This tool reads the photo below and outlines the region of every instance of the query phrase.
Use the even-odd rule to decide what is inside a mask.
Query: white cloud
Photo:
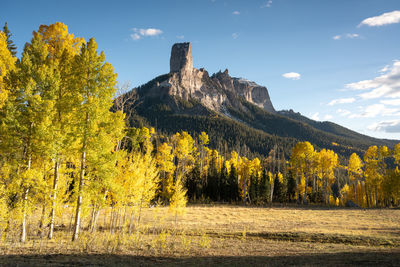
[[[333,116],[328,114],[324,116],[324,120],[329,120],[333,118]]]
[[[359,27],[363,26],[361,25],[376,26],[381,26],[391,24],[399,23],[400,21],[400,11],[397,10],[395,11],[384,13],[381,15],[368,18],[363,20],[358,26]]]
[[[329,102],[328,105],[331,106],[338,104],[346,104],[355,102],[355,98],[342,98],[340,99],[335,99]]]
[[[347,116],[351,114],[351,112],[347,110],[343,109],[338,109],[336,112],[341,116]]]
[[[135,33],[134,33],[130,35],[133,40],[137,40],[141,39],[141,36],[139,34]]]
[[[370,130],[377,131],[381,131],[389,133],[400,133],[400,120],[392,120],[388,121],[384,121],[376,123],[374,123],[368,126],[369,131]]]
[[[268,0],[266,3],[261,6],[261,8],[270,8],[272,5],[273,0],[272,2],[272,0]]]
[[[336,35],[331,38],[334,40],[341,40],[342,38],[351,39],[359,38],[360,36],[359,34],[355,33],[346,33],[348,34]]]
[[[368,92],[360,94],[359,96],[364,99],[373,99],[382,97],[389,98],[400,98],[400,61],[394,61],[393,65],[384,68],[385,72],[379,76],[373,79],[369,80],[365,80],[357,82],[347,84],[344,86],[348,89],[357,90],[369,90]]]
[[[239,36],[239,34],[237,33],[233,33],[232,36],[233,39],[237,39]]]
[[[392,108],[386,108],[384,104],[375,104],[367,106],[361,114],[353,114],[348,117],[350,118],[373,118],[377,116],[400,116],[400,109]]]
[[[240,15],[240,12],[239,11],[235,11],[231,13],[234,15]]]
[[[314,113],[311,117],[311,119],[318,121],[320,120],[319,117],[319,112]]]
[[[132,28],[132,30],[134,33],[130,35],[133,40],[138,40],[144,37],[151,36],[157,36],[163,33],[163,31],[159,29],[151,28],[144,29],[138,28]]]
[[[179,35],[175,37],[178,39],[184,39],[184,35]]]
[[[139,29],[139,33],[144,36],[154,36],[164,33],[159,29],[149,28],[147,29]]]
[[[294,72],[290,72],[282,74],[283,77],[289,79],[295,80],[299,80],[301,77],[302,76],[298,73]]]
[[[390,69],[390,65],[386,65],[380,70],[379,71],[380,73],[384,73],[388,71]]]
[[[390,93],[391,89],[389,86],[386,86],[384,85],[371,91],[366,93],[360,94],[359,96],[364,99],[373,99],[382,97],[389,93]]]
[[[358,82],[346,84],[345,87],[349,89],[356,90],[365,90],[373,88],[377,86],[379,84],[371,80],[363,80]]]
[[[380,103],[393,106],[400,106],[400,97],[399,99],[383,100],[380,101]]]
[[[345,35],[347,36],[346,37],[351,39],[356,38],[360,37],[359,36],[359,34],[355,33],[349,33]]]

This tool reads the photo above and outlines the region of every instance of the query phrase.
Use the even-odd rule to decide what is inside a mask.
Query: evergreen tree
[[[287,190],[287,185],[285,177],[279,172],[275,179],[275,187],[274,200],[281,203],[286,202]]]
[[[251,175],[250,178],[249,197],[250,196],[251,203],[255,204],[256,203],[258,198],[257,191],[257,181],[254,175]]]
[[[267,172],[265,168],[263,168],[263,169],[260,181],[259,192],[260,192],[259,194],[260,200],[264,203],[265,203],[269,202],[269,198],[270,194],[269,189],[270,191],[270,185],[269,178]]]
[[[289,202],[293,202],[295,200],[296,192],[296,188],[297,184],[296,183],[296,179],[294,178],[292,170],[288,170],[290,171],[287,174],[287,199]]]
[[[230,200],[236,202],[238,201],[239,195],[238,177],[236,168],[232,165],[231,166],[231,167],[228,178],[229,184],[229,186]]]
[[[3,32],[5,33],[7,40],[7,47],[11,54],[15,57],[17,53],[17,48],[13,41],[12,41],[11,37],[12,35],[8,27],[7,22],[6,22],[3,28]]]
[[[225,201],[229,201],[230,199],[229,190],[230,192],[229,180],[229,176],[227,168],[225,164],[224,165],[220,173],[220,179],[219,177],[220,185],[220,191],[219,189],[221,200]]]
[[[188,176],[188,179],[186,179],[186,183],[185,185],[187,189],[187,193],[188,199],[195,200],[199,198],[203,194],[204,194],[202,186],[202,182],[200,176],[200,165],[197,161],[194,166],[190,172]]]

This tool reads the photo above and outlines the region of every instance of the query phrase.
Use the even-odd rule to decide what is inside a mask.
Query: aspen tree
[[[172,138],[174,154],[177,159],[176,174],[176,178],[180,175],[183,180],[186,174],[193,166],[195,158],[196,152],[196,148],[194,145],[194,140],[187,132],[183,131],[180,133],[176,133]]]
[[[200,178],[202,179],[203,174],[204,160],[205,160],[206,146],[207,146],[209,142],[209,138],[207,134],[205,132],[201,132],[198,137],[199,141],[199,148],[200,172]]]
[[[395,163],[399,165],[400,165],[400,143],[399,143],[395,145],[393,152],[393,156],[395,160]]]
[[[359,181],[361,178],[363,172],[362,167],[363,167],[363,163],[362,161],[356,153],[354,153],[350,156],[347,168],[348,172],[348,176],[351,183],[353,187],[355,203],[360,204],[358,203],[357,192],[357,188]]]
[[[75,91],[74,112],[72,121],[76,128],[74,137],[79,146],[80,162],[79,174],[78,179],[75,184],[78,188],[75,188],[77,199],[74,228],[72,240],[76,240],[79,235],[81,212],[84,197],[86,193],[86,185],[90,180],[90,176],[88,170],[93,169],[100,164],[107,158],[107,154],[112,153],[115,146],[122,137],[123,116],[121,112],[112,113],[110,109],[112,105],[112,99],[115,92],[116,78],[112,65],[106,62],[104,52],[98,54],[96,41],[92,37],[88,43],[83,45],[80,54],[74,57],[73,66],[73,70],[72,87]]]
[[[367,197],[369,200],[369,203],[371,206],[373,202],[376,207],[379,201],[379,196],[378,192],[386,174],[386,166],[384,160],[390,153],[387,147],[383,146],[384,147],[370,146],[364,155],[365,169],[364,175],[365,175],[366,186],[369,194],[369,198]],[[372,190],[374,190],[374,197],[372,197]],[[374,201],[371,200],[374,199]]]
[[[298,177],[304,175],[305,180],[304,189],[303,203],[306,204],[307,202],[307,189],[308,181],[312,174],[313,168],[316,158],[316,153],[312,145],[308,142],[298,142],[292,151],[291,161],[292,167],[298,175]],[[300,193],[298,188],[298,199]],[[299,180],[298,183],[299,185]]]
[[[180,174],[175,181],[174,184],[173,189],[173,193],[171,197],[169,208],[169,211],[174,215],[175,223],[175,227],[176,229],[178,215],[182,215],[184,214],[186,210],[185,209],[187,201],[186,192],[188,191],[183,187],[181,175],[180,177]]]
[[[41,38],[44,42],[48,52],[49,64],[53,65],[57,71],[59,79],[58,85],[51,88],[52,92],[52,97],[55,102],[55,114],[51,128],[53,134],[52,145],[49,153],[51,156],[54,166],[53,179],[51,197],[51,205],[49,231],[48,237],[51,239],[53,236],[58,188],[58,184],[60,176],[60,170],[63,160],[67,155],[72,145],[72,139],[68,138],[72,130],[69,123],[71,116],[71,104],[73,96],[71,94],[73,90],[70,91],[72,70],[72,60],[74,56],[78,54],[82,46],[86,41],[82,38],[76,37],[72,34],[68,32],[68,26],[59,22],[49,25],[40,25],[38,32],[34,32],[35,35]]]
[[[173,164],[173,160],[174,156],[172,152],[172,146],[171,146],[166,143],[161,144],[157,149],[156,157],[155,157],[160,174],[161,178],[161,194],[163,198],[168,199],[170,198],[171,194],[169,190],[172,185],[170,182],[171,182],[171,178],[173,173],[175,169],[175,165]]]
[[[325,204],[328,203],[331,190],[330,191],[331,186],[334,182],[335,178],[334,173],[335,168],[338,166],[338,157],[336,153],[334,151],[330,150],[322,149],[318,154],[318,171],[320,174],[322,181],[322,193],[323,199]]]
[[[5,33],[1,31],[0,32],[0,108],[3,107],[7,98],[9,89],[7,87],[6,79],[8,74],[16,68],[15,64],[17,59],[16,59],[8,48],[7,43],[7,37]]]
[[[53,89],[59,86],[59,77],[56,66],[49,61],[48,50],[42,38],[38,35],[34,33],[31,43],[26,45],[20,62],[17,74],[18,81],[12,93],[12,105],[14,105],[14,113],[15,119],[19,122],[15,125],[10,125],[12,130],[10,134],[19,139],[21,156],[20,167],[22,171],[21,176],[27,181],[21,181],[23,218],[22,220],[21,239],[23,243],[26,239],[26,220],[27,204],[29,200],[29,195],[43,180],[44,174],[39,174],[39,170],[34,170],[34,168],[40,168],[41,162],[48,160],[52,145],[53,133],[51,125],[56,112],[54,112],[55,101],[53,97]],[[18,153],[18,149],[14,150]]]

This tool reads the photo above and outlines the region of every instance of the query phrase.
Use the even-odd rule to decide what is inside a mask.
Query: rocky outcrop
[[[161,93],[177,96],[188,101],[191,98],[198,100],[206,107],[219,113],[225,113],[228,105],[235,107],[241,102],[236,100],[241,96],[247,101],[269,112],[275,112],[269,96],[267,88],[259,85],[254,82],[239,78],[230,77],[228,70],[214,74],[210,77],[207,71],[203,68],[199,69],[193,68],[192,50],[190,43],[177,43],[172,46],[170,62],[170,73],[167,79],[154,85],[147,93],[152,95],[163,94]]]
[[[189,43],[177,43],[172,46],[171,52],[170,63],[170,72],[173,73],[175,72],[180,73],[188,73],[188,74],[192,71],[193,67],[192,53],[191,44]]]

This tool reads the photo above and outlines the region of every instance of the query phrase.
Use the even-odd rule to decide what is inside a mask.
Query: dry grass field
[[[64,213],[63,224],[58,226],[54,240],[48,241],[44,238],[40,239],[31,226],[29,242],[22,244],[17,242],[2,244],[0,260],[0,266],[82,266],[191,265],[205,266],[214,265],[236,266],[241,265],[270,265],[285,266],[290,265],[315,266],[319,265],[338,266],[360,265],[379,266],[400,266],[400,209],[356,209],[309,207],[280,207],[266,208],[225,205],[196,205],[188,207],[185,215],[179,217],[176,226],[174,219],[168,212],[168,208],[151,208],[144,210],[140,230],[129,236],[124,230],[111,232],[108,226],[110,211],[103,210],[99,219],[99,230],[93,234],[83,230],[80,240],[74,243],[70,242],[71,234],[68,225],[70,214]]]

